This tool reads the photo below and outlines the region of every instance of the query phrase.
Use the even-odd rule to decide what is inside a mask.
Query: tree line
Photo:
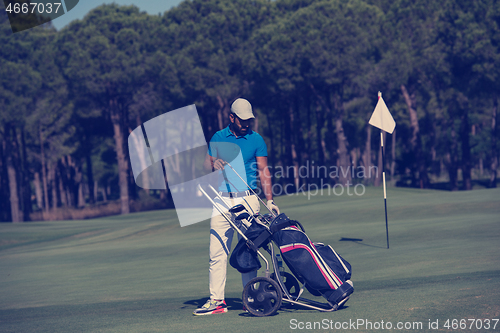
[[[300,177],[297,171],[304,166],[336,167],[345,170],[374,166],[385,167],[392,180],[401,186],[429,188],[442,184],[449,190],[472,189],[474,179],[483,179],[485,186],[496,188],[499,152],[497,119],[500,64],[500,2],[493,0],[468,1],[464,0],[275,0],[192,0],[184,2],[160,15],[150,15],[133,6],[103,5],[58,32],[48,23],[36,28],[13,34],[5,12],[0,12],[0,220],[17,222],[40,218],[51,219],[57,210],[101,206],[114,201],[118,213],[130,213],[132,203],[149,200],[165,207],[172,203],[167,192],[144,191],[135,185],[128,158],[127,139],[129,132],[153,117],[190,104],[196,105],[207,140],[218,130],[227,126],[231,101],[244,96],[253,104],[256,117],[254,126],[268,144],[270,166],[291,168],[292,172],[279,175],[273,182],[299,186],[319,179]],[[367,124],[380,90],[397,124],[394,134],[384,136],[387,165],[382,166],[379,131]],[[362,183],[378,185],[381,178],[352,172],[340,172],[326,181],[332,184]]]

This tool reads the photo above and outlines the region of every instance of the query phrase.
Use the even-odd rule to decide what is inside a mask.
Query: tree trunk
[[[306,98],[306,105],[307,111],[306,109],[307,125],[307,139],[305,145],[303,160],[304,161],[310,161],[311,159],[311,154],[313,153],[312,140],[312,131],[311,116],[312,112],[311,107],[311,103],[309,98]],[[309,95],[306,96],[309,97]]]
[[[74,170],[75,170],[74,183],[74,191],[75,201],[76,207],[80,208],[85,206],[85,202],[83,190],[83,172],[81,164],[81,161],[76,160],[73,160]]]
[[[294,171],[293,180],[294,178],[294,184],[297,190],[299,187],[300,183],[299,172],[298,174],[299,168],[298,156],[294,137],[294,114],[293,105],[292,102],[289,106],[289,114],[288,134],[288,138],[289,144],[292,163]]]
[[[365,171],[364,169],[364,175],[365,179],[370,178],[371,174],[371,172],[370,168],[372,164],[371,151],[371,138],[372,126],[368,124],[367,125],[367,133],[365,146],[365,150],[363,159]]]
[[[66,184],[68,200],[70,206],[76,208],[78,204],[78,189],[77,174],[77,170],[76,163],[70,155],[66,155],[65,159],[67,163],[65,161],[66,173]]]
[[[345,185],[351,180],[351,167],[349,159],[348,144],[343,127],[343,123],[344,109],[342,101],[340,100],[341,96],[336,96],[334,102],[336,110],[335,128],[336,132],[338,147],[338,151],[340,171],[339,178],[340,184]]]
[[[17,177],[16,170],[13,164],[12,156],[7,156],[7,167],[9,183],[9,188],[10,194],[9,198],[10,200],[11,210],[12,222],[16,223],[18,222],[22,222],[21,217],[21,212],[19,208],[19,198],[17,188]]]
[[[110,103],[111,120],[113,125],[114,137],[115,142],[117,159],[118,163],[119,183],[120,192],[121,210],[121,214],[126,214],[130,213],[129,202],[128,175],[127,174],[128,168],[128,164],[126,160],[126,155],[124,147],[124,137],[122,129],[122,123],[121,114],[116,103],[113,99]]]
[[[350,156],[352,165],[351,166],[351,178],[357,178],[358,161],[359,162],[361,158],[360,148],[358,147],[357,147],[353,149],[352,148]]]
[[[95,202],[97,202],[98,194],[98,182],[96,181],[94,181],[94,185],[93,189],[94,193]],[[145,191],[148,193],[149,195],[149,191]]]
[[[92,204],[91,205],[95,203],[95,196],[94,185],[93,172],[91,156],[90,148],[86,156],[87,177],[87,181],[89,190],[89,204]]]
[[[349,159],[349,155],[347,149],[347,139],[345,136],[343,126],[343,119],[339,116],[335,121],[335,125],[337,137],[338,147],[339,164],[341,172],[340,171],[340,176],[339,180],[342,185],[346,185],[351,178],[350,166]]]
[[[6,125],[4,135],[5,135],[6,161],[8,179],[9,189],[9,199],[10,203],[11,219],[13,223],[23,222],[22,219],[20,207],[18,185],[18,175],[16,169],[16,164],[14,159],[18,156],[17,155],[14,142],[15,138],[11,134],[11,129],[9,125]]]
[[[23,198],[24,200],[23,177],[23,165],[21,153],[21,149],[19,145],[18,136],[15,127],[12,127],[12,139],[11,154],[13,158],[12,162],[15,169],[17,186],[18,206],[20,218],[20,222],[24,221]]]
[[[83,187],[84,189],[84,184],[83,182],[79,182],[78,185],[78,207],[80,208],[85,207],[85,201]]]
[[[464,110],[461,118],[461,138],[462,146],[461,144],[462,152],[462,168],[463,186],[464,190],[472,190],[471,173],[471,159],[470,136],[470,127],[469,122],[468,111]]]
[[[36,197],[37,207],[42,210],[43,210],[43,195],[41,182],[40,177],[40,173],[35,171],[34,176],[35,195]]]
[[[455,131],[453,119],[449,119],[449,123],[448,127],[451,128],[451,134],[450,132],[451,142],[449,152],[446,156],[446,165],[448,170],[450,185],[450,191],[458,191],[458,144],[456,136],[456,131]]]
[[[64,178],[64,173],[63,164],[59,163],[58,174],[57,180],[58,179],[57,183],[59,191],[59,196],[62,206],[67,207],[68,205],[67,194],[64,185],[63,176]]]
[[[395,129],[391,136],[392,137],[391,156],[391,165],[390,170],[391,178],[393,178],[395,173],[396,159],[396,129]]]
[[[217,110],[217,117],[219,130],[223,129],[224,127],[224,115],[223,117],[224,104],[225,104],[220,95],[217,95],[217,99],[219,106],[219,107]]]
[[[52,165],[54,164],[52,163],[49,164],[49,183],[51,188],[52,196],[52,207],[54,211],[58,206],[59,201],[58,196],[57,176],[56,171],[56,165]]]
[[[106,188],[103,188],[101,189],[103,197],[103,201],[106,203],[108,201],[107,198],[107,193]]]
[[[10,203],[8,197],[9,197],[8,184],[8,173],[6,165],[6,146],[5,133],[3,133],[1,142],[0,147],[0,220],[7,221],[12,219],[10,212]]]
[[[497,119],[498,103],[498,99],[495,98],[494,102],[494,106],[492,111],[491,124],[491,156],[490,173],[489,188],[496,188],[497,186],[496,182],[498,165],[498,159],[497,136]]]
[[[30,173],[28,167],[26,147],[25,136],[23,127],[20,132],[20,139],[21,145],[20,154],[22,154],[22,166],[20,166],[21,174],[21,189],[23,201],[22,207],[23,217],[23,221],[30,221],[30,214],[32,210],[31,198],[32,194],[29,177]]]
[[[316,143],[318,151],[318,158],[320,166],[325,166],[326,146],[324,139],[322,135],[322,130],[324,126],[325,121],[324,118],[324,114],[321,110],[321,107],[319,102],[317,103],[316,112]]]
[[[294,138],[295,147],[297,155],[297,162],[299,167],[304,164],[302,162],[304,159],[304,132],[303,128],[305,124],[301,118],[300,105],[300,101],[299,96],[300,95],[296,94],[293,99],[294,103],[293,108],[294,111],[293,120],[292,134]],[[302,179],[302,183],[309,181],[307,179]],[[299,178],[300,180],[300,173]]]
[[[324,114],[325,110],[321,111],[321,106],[322,104],[318,97],[317,93],[312,83],[310,86],[317,99],[316,100],[316,143],[318,151],[318,158],[320,166],[325,166],[326,150],[326,145],[324,139],[322,135],[322,130],[324,126],[325,121]]]
[[[285,142],[286,136],[286,132],[285,128],[286,126],[284,118],[285,117],[281,117],[280,122],[280,143],[279,147],[280,149],[279,156],[280,154],[281,165],[283,169],[288,170],[287,168],[288,164],[288,157],[286,153],[285,145],[286,146]],[[284,171],[286,172],[280,179],[282,185],[283,185],[290,180],[289,179],[288,174],[287,176],[288,171]],[[279,114],[281,114],[282,110],[278,109],[279,110]]]
[[[418,117],[416,109],[416,100],[414,94],[409,94],[405,86],[401,84],[401,90],[405,100],[409,112],[410,118],[410,124],[412,131],[412,135],[410,139],[410,146],[413,150],[416,161],[416,169],[414,166],[414,170],[417,169],[419,174],[418,178],[419,180],[419,188],[428,188],[429,184],[425,159],[423,155],[419,128]]]
[[[49,211],[49,204],[48,189],[46,161],[45,162],[44,144],[43,135],[41,127],[39,127],[40,149],[41,147],[41,161],[42,175],[42,179],[44,195],[44,210],[47,214]]]
[[[61,166],[60,171],[63,189],[63,194],[66,198],[66,203],[68,207],[75,207],[75,204],[73,192],[73,169],[72,160],[70,156],[65,156],[60,159]]]
[[[267,129],[270,141],[270,146],[269,153],[268,162],[271,166],[271,170],[275,170],[276,165],[275,140],[275,134],[274,136],[275,127],[272,118],[270,114],[266,114],[267,124]]]

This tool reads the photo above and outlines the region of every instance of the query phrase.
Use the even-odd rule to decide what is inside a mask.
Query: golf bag
[[[249,248],[246,241],[241,237],[232,253],[230,259],[230,265],[241,273],[245,273],[256,270],[261,269],[261,264],[256,252]],[[261,247],[266,245],[270,240],[270,234],[265,227],[259,224],[253,223],[244,234],[250,241],[259,241],[256,247]],[[263,241],[258,240],[260,235]]]
[[[351,272],[351,268],[350,264],[334,251],[332,247],[319,243],[312,243],[304,231],[298,228],[301,224],[288,219],[285,214],[281,214],[274,219],[270,229],[275,231],[272,236],[273,240],[280,249],[283,259],[293,274],[313,295],[325,297],[330,304],[335,304],[353,292],[353,287],[345,281],[350,280]]]

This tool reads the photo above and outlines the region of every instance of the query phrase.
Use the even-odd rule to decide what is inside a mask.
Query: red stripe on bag
[[[325,262],[326,266],[326,269],[329,270],[329,271],[334,277],[338,282],[339,286],[343,284],[343,282],[341,280]],[[319,255],[319,253],[316,248],[312,242],[310,242],[310,244],[318,253]]]

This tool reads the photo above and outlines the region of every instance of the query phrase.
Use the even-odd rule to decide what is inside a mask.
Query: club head
[[[243,213],[237,216],[235,220],[238,221],[245,219],[247,219],[247,221],[250,217],[250,215],[249,214],[245,212],[246,213]]]
[[[239,205],[236,205],[229,209],[229,212],[232,213],[237,213],[242,211],[246,209],[245,208],[242,204],[237,204]]]

